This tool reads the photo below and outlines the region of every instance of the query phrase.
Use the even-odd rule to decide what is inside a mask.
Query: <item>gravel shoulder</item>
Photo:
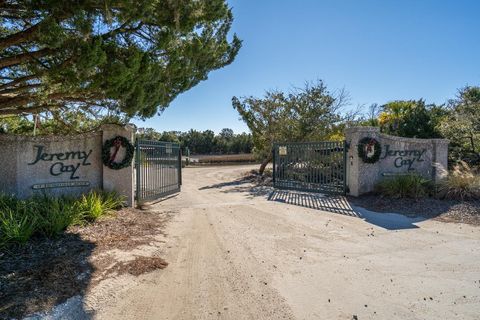
[[[446,222],[463,223],[480,226],[480,201],[465,201],[443,200],[430,198],[410,199],[400,199],[384,198],[374,195],[366,195],[358,198],[352,197],[348,198],[349,202],[353,204],[367,209],[372,211],[388,213],[393,212],[405,215],[411,217],[423,217],[429,219],[434,219],[438,221]]]
[[[35,319],[47,316],[43,312],[74,297],[73,301],[77,302],[57,312],[58,318],[71,318],[71,315],[82,315],[78,318],[88,318],[88,311],[82,307],[82,297],[88,295],[93,301],[104,293],[97,294],[98,290],[107,283],[115,283],[120,286],[124,283],[133,283],[136,277],[142,274],[167,267],[168,263],[156,252],[164,237],[163,229],[172,214],[168,212],[160,214],[153,211],[147,212],[131,209],[123,209],[111,217],[107,217],[93,224],[80,227],[71,227],[65,234],[54,239],[34,239],[25,246],[11,249],[7,252],[0,252],[0,319],[19,318],[33,314]]]

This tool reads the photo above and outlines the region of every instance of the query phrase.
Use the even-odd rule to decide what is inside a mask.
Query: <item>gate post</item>
[[[117,170],[110,169],[106,166],[103,166],[103,189],[106,191],[114,191],[125,197],[126,202],[128,206],[134,206],[134,170],[133,165],[128,166],[128,167]],[[132,143],[134,143],[134,129],[131,125],[123,126],[112,124],[105,124],[101,126],[102,132],[102,143],[117,136],[121,136],[127,138]]]
[[[140,164],[141,166],[140,159],[140,146],[138,138],[135,142],[135,169],[136,181],[136,185],[135,189],[136,195],[137,207],[140,203],[140,183],[141,179],[140,174]]]
[[[273,167],[272,172],[272,177],[273,185],[275,188],[276,174],[276,161],[275,152],[276,146],[274,143],[272,150],[272,163]]]
[[[346,195],[347,195],[347,156],[348,144],[346,140],[344,140],[343,143],[343,194]]]
[[[183,185],[182,184],[182,153],[180,145],[178,148],[179,152],[178,153],[178,158],[179,164],[178,162],[179,167],[178,172],[178,178],[179,186]]]

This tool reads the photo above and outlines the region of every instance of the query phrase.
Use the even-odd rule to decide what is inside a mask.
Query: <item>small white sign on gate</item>
[[[279,155],[282,156],[286,156],[287,154],[287,147],[285,146],[279,146]]]

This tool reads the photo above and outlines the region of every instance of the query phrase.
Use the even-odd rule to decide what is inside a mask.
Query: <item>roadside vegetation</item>
[[[416,174],[408,174],[385,178],[375,186],[375,192],[383,196],[394,198],[409,198],[418,199],[428,197],[434,197],[439,199],[464,201],[467,200],[480,200],[480,176],[477,171],[471,168],[467,163],[460,161],[449,173],[447,177],[442,180],[435,185],[429,180]]]
[[[421,198],[429,195],[431,190],[431,181],[420,176],[415,174],[407,174],[393,177],[384,178],[381,182],[376,185],[376,192],[382,195],[395,198]]]
[[[0,195],[0,250],[15,245],[23,245],[29,241],[32,237],[42,237],[53,238],[61,234],[67,227],[77,225],[84,225],[95,221],[100,218],[111,214],[124,205],[124,199],[115,193],[109,192],[104,192],[92,191],[78,198],[60,197],[58,198],[46,196],[36,196],[23,200],[7,195]]]
[[[447,177],[439,183],[437,190],[438,197],[445,199],[468,200],[480,200],[480,175],[477,168],[477,170],[471,169],[465,162],[461,162],[452,169]]]

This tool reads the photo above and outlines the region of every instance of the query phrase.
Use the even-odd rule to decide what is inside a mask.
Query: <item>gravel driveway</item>
[[[378,214],[352,207],[342,198],[316,199],[299,194],[279,192],[272,194],[268,188],[255,187],[239,179],[251,166],[185,168],[181,194],[153,206],[151,210],[170,212],[173,216],[167,227],[165,242],[159,251],[169,264],[168,268],[143,275],[133,284],[117,288],[112,285],[94,289],[92,295],[104,296],[91,306],[97,319],[393,319],[480,319],[480,229],[473,226],[412,218],[391,214]]]

